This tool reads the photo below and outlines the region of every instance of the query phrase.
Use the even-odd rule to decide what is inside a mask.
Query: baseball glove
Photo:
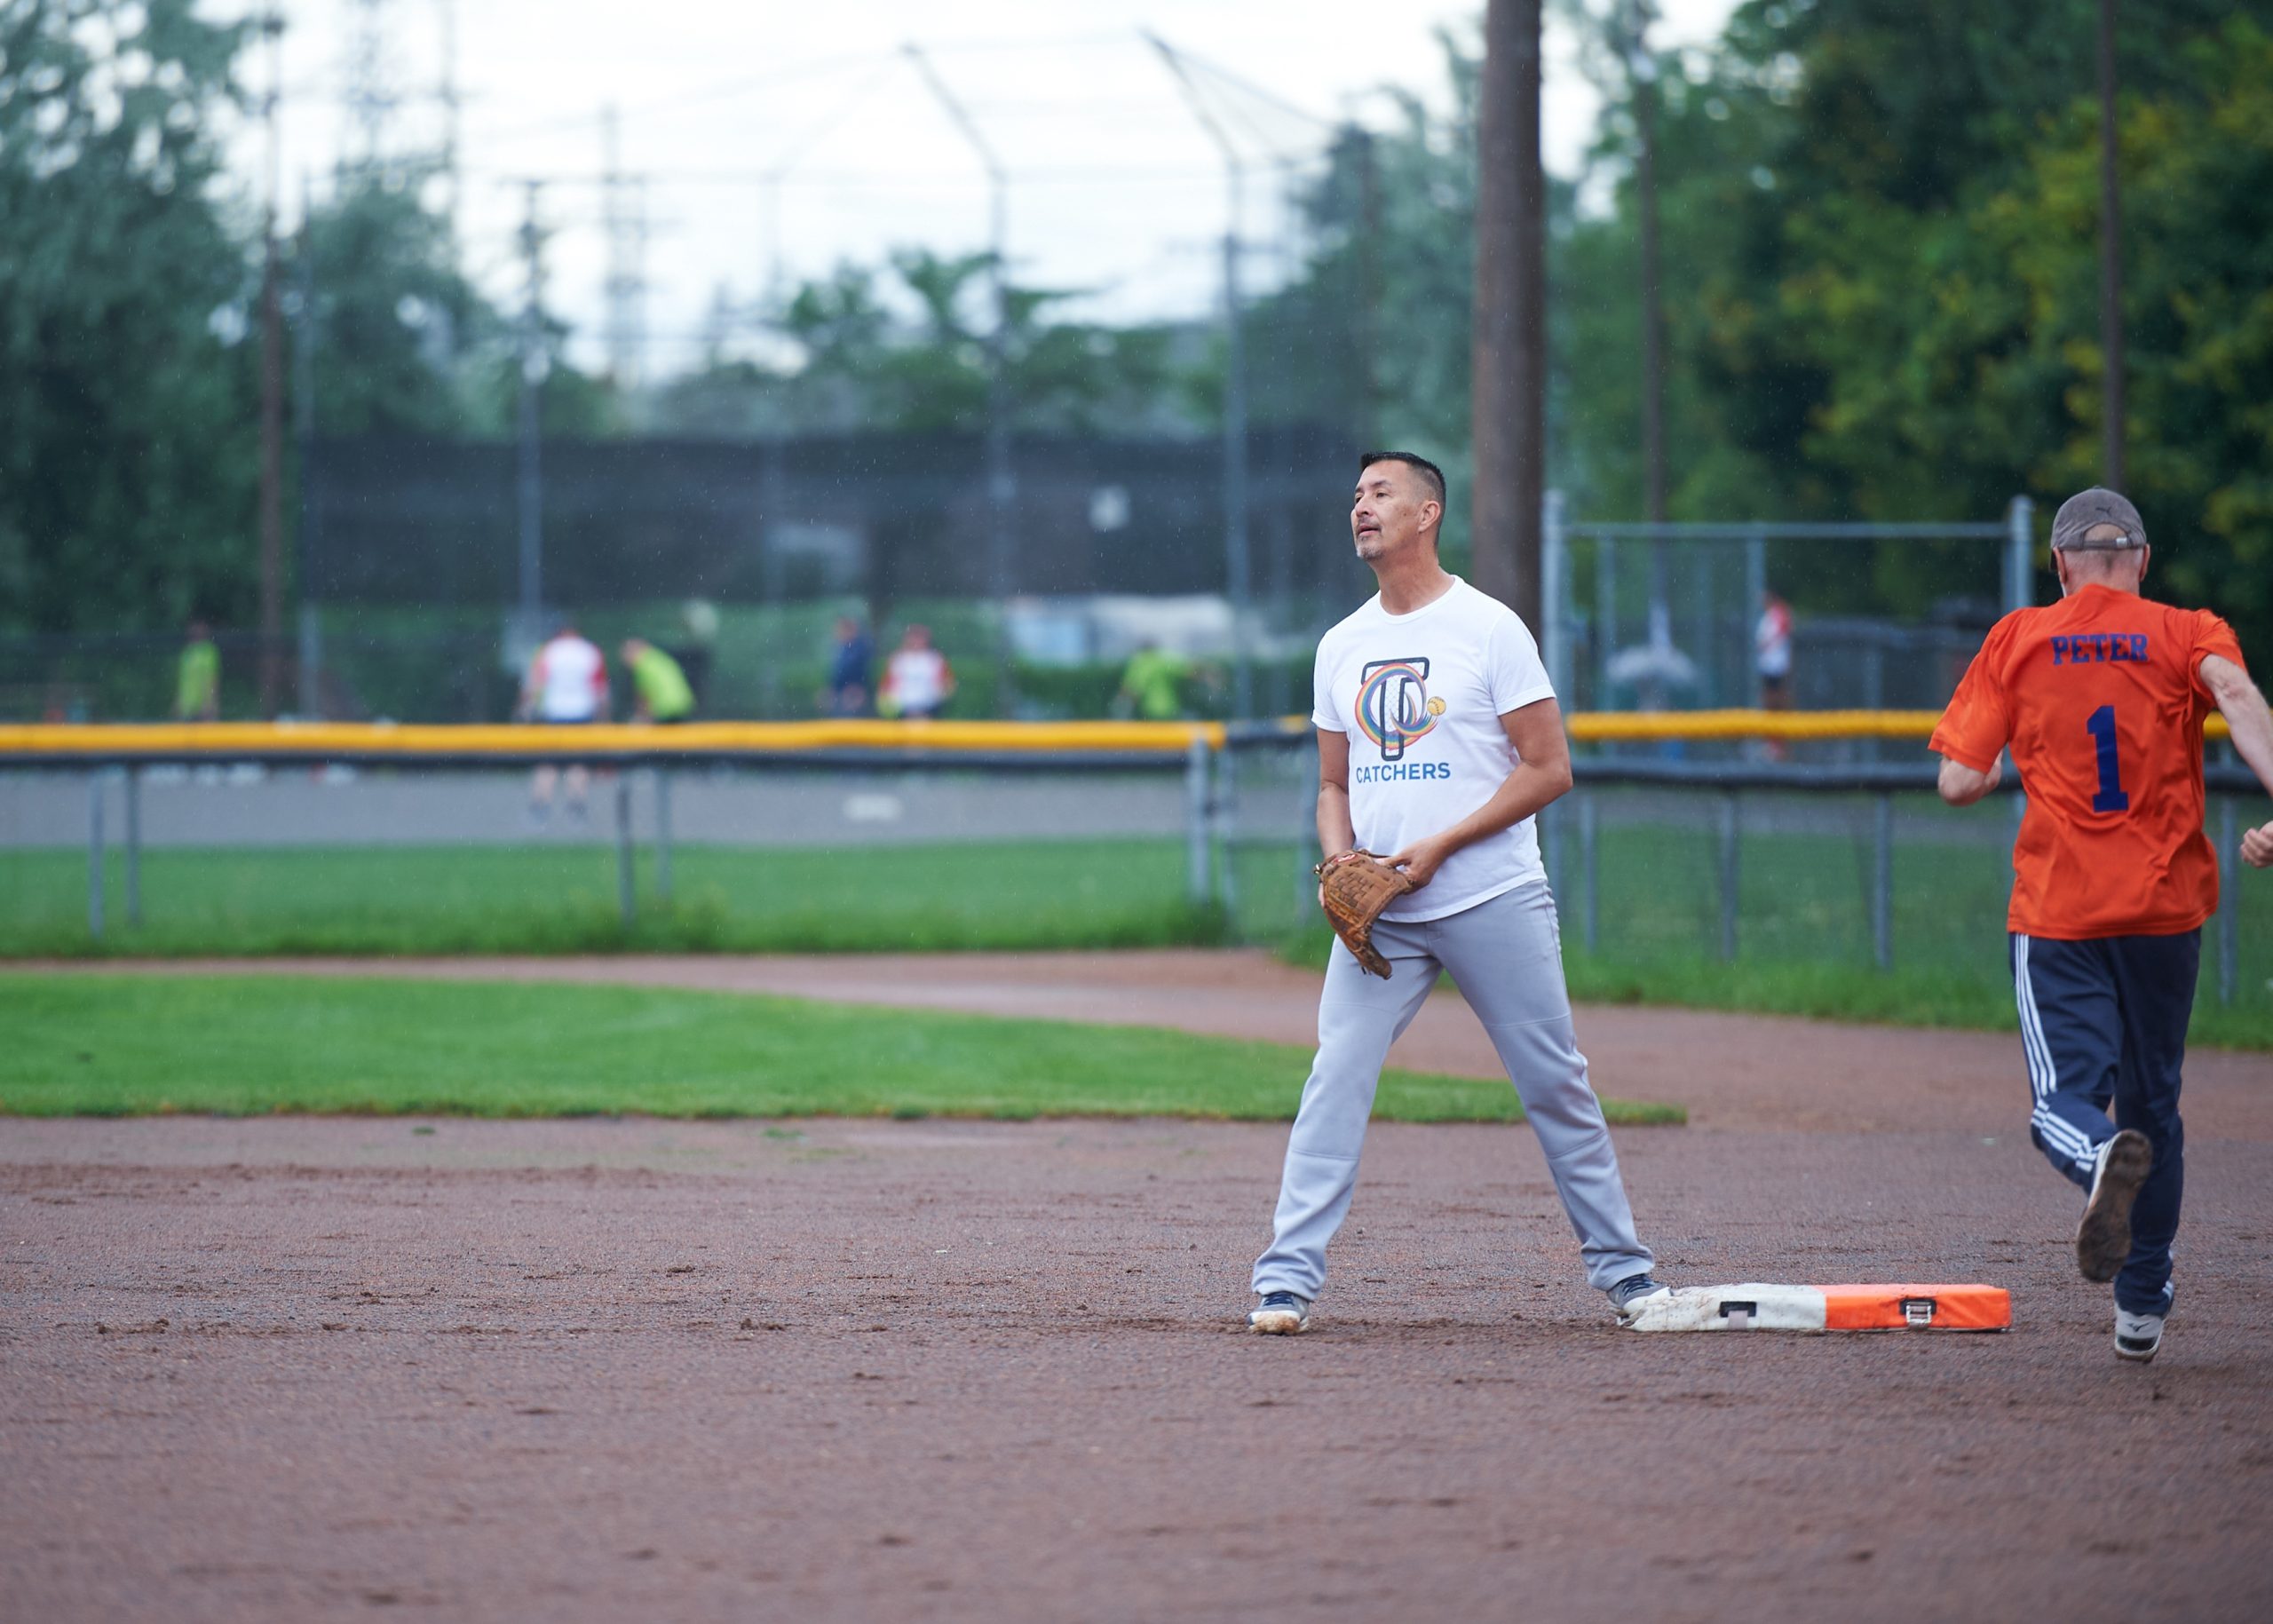
[[[1362,848],[1326,860],[1316,867],[1324,909],[1331,927],[1366,972],[1386,978],[1390,978],[1390,963],[1371,942],[1373,925],[1385,908],[1414,888],[1406,875]]]

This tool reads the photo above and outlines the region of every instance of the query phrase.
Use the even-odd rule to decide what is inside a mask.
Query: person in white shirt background
[[[551,725],[587,725],[608,719],[609,711],[608,676],[604,654],[598,646],[580,634],[572,620],[563,619],[552,638],[540,646],[528,666],[516,709],[516,719]],[[551,764],[536,766],[531,778],[530,822],[540,827],[548,820],[552,801],[563,774]],[[582,765],[572,765],[566,772],[567,810],[572,818],[582,821],[588,814],[589,773]]]
[[[1275,1335],[1304,1330],[1325,1278],[1327,1247],[1350,1209],[1366,1126],[1386,1053],[1445,970],[1483,1023],[1519,1095],[1579,1244],[1587,1276],[1623,1319],[1640,1300],[1667,1289],[1651,1276],[1653,1255],[1639,1241],[1609,1132],[1575,1042],[1552,899],[1540,858],[1533,817],[1573,781],[1562,716],[1532,635],[1509,609],[1441,568],[1437,550],[1446,492],[1441,470],[1411,452],[1374,452],[1364,456],[1350,518],[1357,554],[1375,574],[1380,592],[1326,635],[1316,655],[1313,715],[1321,760],[1316,827],[1327,865],[1381,852],[1414,884],[1376,921],[1372,939],[1392,966],[1388,980],[1369,976],[1340,941],[1334,945],[1319,1010],[1319,1045],[1290,1137],[1270,1246],[1255,1264],[1249,1328]]]
[[[1793,631],[1794,621],[1790,606],[1771,590],[1764,594],[1762,609],[1755,626],[1755,664],[1761,707],[1772,710],[1787,710],[1792,707]],[[1768,740],[1764,752],[1771,759],[1785,760],[1788,750],[1781,739]]]
[[[954,694],[956,681],[946,657],[932,646],[927,626],[911,623],[905,630],[899,646],[889,658],[879,697],[879,709],[887,715],[912,720],[927,720],[936,717]]]

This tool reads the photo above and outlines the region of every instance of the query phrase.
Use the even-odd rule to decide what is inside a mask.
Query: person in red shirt
[[[2067,500],[2053,522],[2053,555],[2063,600],[2008,614],[1992,629],[1931,737],[1944,801],[1969,805],[1998,787],[2008,746],[2029,799],[2016,844],[2008,925],[2011,963],[2032,1096],[2031,1137],[2062,1173],[2089,1192],[2075,1245],[2087,1279],[2115,1282],[2117,1355],[2141,1362],[2154,1358],[2172,1301],[2171,1254],[2183,1186],[2180,1081],[2199,960],[2200,927],[2218,906],[2218,863],[2204,832],[2202,726],[2213,707],[2229,720],[2236,749],[2273,794],[2273,716],[2246,672],[2234,633],[2217,614],[2155,604],[2139,591],[2150,554],[2138,511],[2121,495],[2095,487]],[[2258,868],[2273,865],[2273,822],[2246,835],[2242,856]]]

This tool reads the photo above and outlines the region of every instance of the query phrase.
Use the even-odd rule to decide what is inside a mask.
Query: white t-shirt
[[[1383,857],[1452,826],[1488,801],[1519,761],[1499,717],[1554,694],[1532,634],[1510,609],[1456,577],[1448,591],[1406,615],[1390,615],[1377,595],[1324,636],[1315,665],[1314,725],[1349,735],[1350,811],[1358,844]],[[1427,885],[1384,911],[1390,919],[1420,921],[1445,917],[1544,877],[1532,819],[1454,852]]]
[[[1792,671],[1793,616],[1788,607],[1778,600],[1764,609],[1757,622],[1755,631],[1756,670],[1763,677],[1786,677]]]
[[[596,717],[606,685],[606,662],[599,648],[579,635],[561,635],[546,641],[535,657],[534,674],[537,694],[536,715],[546,722],[585,722]]]
[[[948,663],[943,654],[934,647],[895,650],[887,662],[886,692],[903,712],[930,712],[945,703],[952,679]]]

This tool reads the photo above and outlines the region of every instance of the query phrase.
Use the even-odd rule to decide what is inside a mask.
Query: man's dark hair
[[[1359,472],[1361,477],[1367,468],[1382,462],[1397,462],[1413,468],[1422,475],[1433,498],[1442,507],[1446,504],[1446,482],[1443,471],[1437,464],[1415,453],[1398,450],[1373,450],[1361,454]]]

